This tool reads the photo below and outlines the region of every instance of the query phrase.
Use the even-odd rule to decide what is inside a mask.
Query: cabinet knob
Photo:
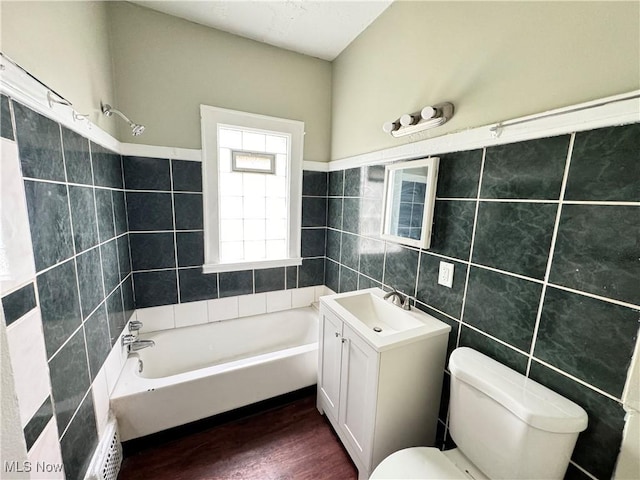
[[[340,337],[340,333],[339,332],[335,332],[335,337]]]
[[[342,343],[346,343],[347,341],[347,339],[343,337],[341,340]]]

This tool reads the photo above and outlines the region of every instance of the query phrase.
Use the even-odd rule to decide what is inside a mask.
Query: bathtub
[[[234,409],[315,384],[317,380],[318,336],[318,311],[313,307],[306,307],[224,321],[141,334],[139,338],[154,340],[155,346],[129,354],[111,397],[111,407],[117,418],[121,440],[126,441]]]

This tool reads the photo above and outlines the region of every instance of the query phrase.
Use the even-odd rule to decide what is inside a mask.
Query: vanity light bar
[[[442,125],[452,118],[454,111],[454,105],[448,101],[431,106],[426,106],[420,111],[409,114],[405,114],[396,120],[384,123],[382,128],[385,133],[389,133],[395,138],[420,132],[428,129],[437,127]]]

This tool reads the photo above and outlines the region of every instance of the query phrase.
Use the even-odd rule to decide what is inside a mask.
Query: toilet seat
[[[381,462],[375,469],[370,477],[370,480],[428,479],[451,480],[469,479],[445,454],[436,448],[430,447],[413,447],[398,451],[390,455]]]

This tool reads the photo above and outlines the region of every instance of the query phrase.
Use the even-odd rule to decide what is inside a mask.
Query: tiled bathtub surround
[[[94,414],[92,384],[134,309],[126,211],[121,156],[113,153],[19,103],[2,96],[2,137],[17,142],[24,185],[35,267],[34,281],[3,296],[2,303],[7,323],[18,337],[29,332],[43,332],[44,375],[50,376],[50,393],[38,401],[38,407],[24,428],[27,447],[32,448],[54,417],[67,479],[82,478],[98,440],[98,428]],[[38,334],[22,341],[37,342]]]
[[[636,187],[640,172],[637,151],[640,140],[640,123],[463,152],[441,155],[431,249],[420,250],[381,241],[378,237],[382,168],[376,165],[329,173],[326,286],[338,292],[381,285],[396,288],[417,298],[418,307],[451,325],[450,348],[468,345],[539,381],[584,407],[589,416],[589,428],[580,435],[567,478],[586,478],[585,472],[601,480],[612,476],[621,440],[625,414],[620,401],[638,331],[640,296],[636,281],[640,276],[637,246],[640,212],[640,190]],[[449,446],[453,444],[446,433],[449,377],[446,373],[438,441]],[[438,267],[441,260],[455,264],[453,288],[437,285]]]
[[[324,281],[324,271],[327,173],[318,172],[304,172],[303,191],[302,266],[228,272],[216,274],[203,274],[204,250],[202,178],[201,162],[143,157],[124,157],[123,162],[130,235],[130,239],[136,307],[143,308],[208,300],[240,295],[249,295],[288,289],[322,285]]]

